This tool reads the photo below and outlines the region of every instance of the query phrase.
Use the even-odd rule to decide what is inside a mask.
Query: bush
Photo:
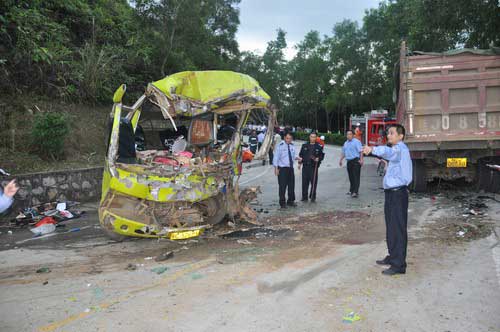
[[[40,113],[36,115],[31,134],[32,144],[41,158],[46,159],[50,157],[55,160],[63,158],[64,152],[64,145],[66,136],[69,132],[69,128],[66,117],[63,114],[51,112],[52,113]]]
[[[325,143],[328,144],[339,145],[343,145],[346,139],[344,135],[335,133],[318,133],[318,136],[325,136]],[[310,135],[306,132],[296,132],[294,135],[295,139],[301,140],[308,141]]]

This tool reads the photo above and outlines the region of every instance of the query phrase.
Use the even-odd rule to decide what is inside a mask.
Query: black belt
[[[409,188],[406,186],[400,186],[398,187],[391,188],[385,189],[384,190],[385,192],[389,192],[403,190],[403,189],[407,190]]]
[[[354,161],[359,160],[359,157],[351,159],[347,159],[348,163],[350,161]]]

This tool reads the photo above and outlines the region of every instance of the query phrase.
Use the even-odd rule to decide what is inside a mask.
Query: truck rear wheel
[[[426,172],[425,168],[425,164],[423,160],[414,160],[412,161],[413,171],[413,180],[411,184],[410,183],[410,188],[412,191],[419,192],[425,192],[427,188]]]

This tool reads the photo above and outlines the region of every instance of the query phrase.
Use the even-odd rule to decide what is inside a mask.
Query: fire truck
[[[359,127],[362,132],[362,144],[372,146],[385,145],[387,141],[386,133],[389,126],[397,123],[396,119],[389,117],[387,110],[373,110],[370,112],[365,112],[362,116],[356,115],[350,115],[350,127],[353,131],[359,124]]]

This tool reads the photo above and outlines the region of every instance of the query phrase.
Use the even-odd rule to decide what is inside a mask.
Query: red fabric
[[[154,160],[154,162],[160,163],[168,165],[177,166],[178,164],[179,163],[175,160],[170,158],[162,157],[155,157]]]
[[[39,222],[34,225],[36,227],[34,228],[41,226],[45,224],[57,224],[56,220],[53,218],[49,216],[50,217],[45,217],[39,221]]]
[[[242,161],[245,162],[250,162],[252,161],[254,156],[252,152],[249,150],[244,150],[242,154]]]
[[[325,144],[323,140],[322,141],[320,137],[317,137],[316,142],[317,143],[321,145],[323,148],[325,145]]]

